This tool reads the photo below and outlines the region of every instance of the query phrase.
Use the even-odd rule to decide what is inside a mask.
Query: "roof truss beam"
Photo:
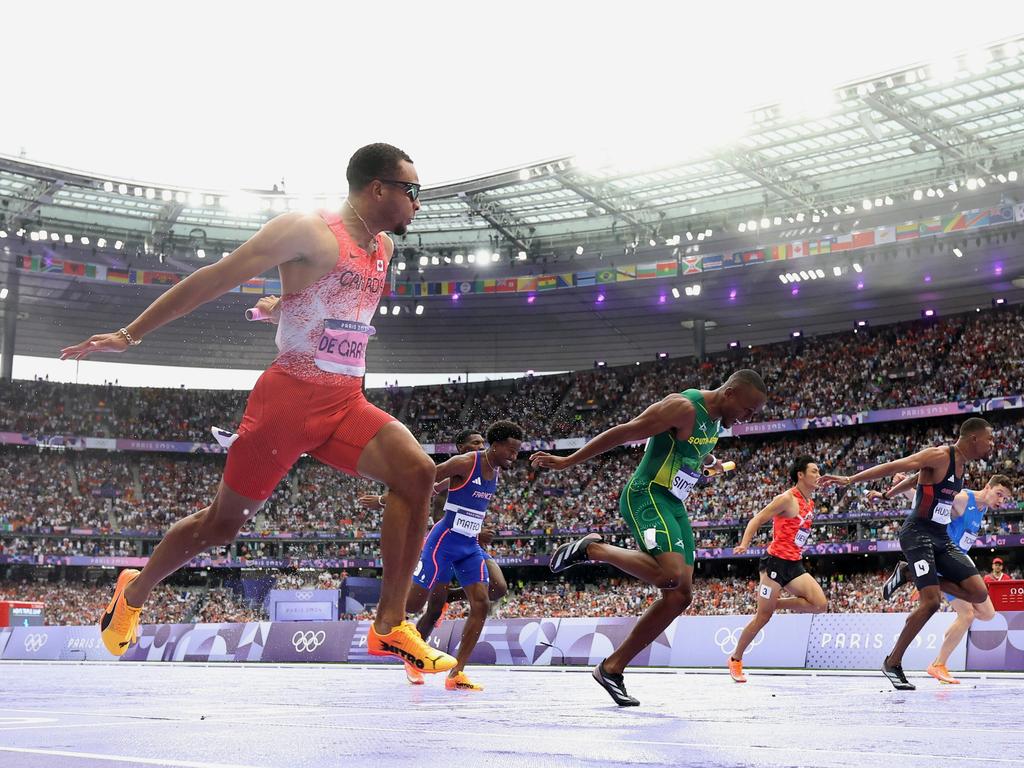
[[[978,139],[968,132],[929,111],[920,108],[888,91],[877,91],[861,97],[866,104],[933,146],[942,154],[952,160],[966,172],[977,172],[987,176],[992,170],[992,156],[996,150],[985,141]]]

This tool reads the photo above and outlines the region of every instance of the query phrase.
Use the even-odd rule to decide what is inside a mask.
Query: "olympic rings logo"
[[[42,649],[46,644],[48,640],[48,634],[27,634],[24,640],[24,647],[27,652],[35,653]]]
[[[297,591],[294,595],[295,599],[300,601],[305,600],[311,600],[313,596],[313,593],[309,591]]]
[[[312,653],[324,643],[326,639],[326,635],[325,631],[300,631],[295,632],[291,640],[296,652],[303,653],[303,652]]]
[[[737,628],[731,629],[727,627],[720,627],[715,634],[715,643],[723,653],[731,654],[736,650],[739,638],[744,628]],[[765,631],[762,627],[750,643],[749,648],[755,647],[763,642],[765,637]]]

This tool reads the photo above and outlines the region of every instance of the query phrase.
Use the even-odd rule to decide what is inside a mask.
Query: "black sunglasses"
[[[378,179],[382,183],[391,184],[403,187],[406,193],[409,197],[411,201],[416,201],[419,196],[421,185],[418,183],[385,179]]]

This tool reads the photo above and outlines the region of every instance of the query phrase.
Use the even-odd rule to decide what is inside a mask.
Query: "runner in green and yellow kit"
[[[556,470],[566,469],[623,444],[648,439],[641,463],[620,495],[620,512],[636,538],[640,550],[625,549],[604,543],[600,534],[590,534],[557,548],[551,558],[550,569],[556,573],[587,560],[607,563],[662,590],[662,596],[644,614],[621,645],[594,669],[593,676],[620,706],[635,706],[640,703],[625,692],[622,671],[639,652],[653,642],[691,602],[695,543],[684,502],[701,476],[704,461],[716,444],[720,427],[728,428],[750,418],[764,407],[767,398],[764,383],[756,372],[746,369],[734,372],[722,386],[712,391],[691,389],[665,397],[628,422],[606,430],[569,456],[561,457],[540,451],[531,456],[531,465]]]

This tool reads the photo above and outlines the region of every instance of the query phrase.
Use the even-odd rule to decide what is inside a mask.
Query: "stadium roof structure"
[[[421,211],[406,237],[399,238],[393,278],[457,281],[601,269],[611,265],[686,259],[687,255],[734,251],[966,209],[1024,203],[1024,39],[1006,41],[953,60],[948,72],[921,64],[836,87],[833,100],[815,116],[788,113],[780,104],[752,110],[749,128],[736,142],[670,165],[631,171],[588,165],[581,158],[557,157],[491,175],[423,190]],[[386,317],[370,358],[375,367],[409,372],[550,369],[587,366],[595,359],[624,362],[665,351],[675,356],[693,350],[686,322],[709,320],[708,348],[777,340],[798,327],[808,334],[848,327],[856,319],[884,322],[915,316],[926,304],[948,313],[986,304],[994,294],[1015,299],[1024,243],[1015,224],[982,236],[880,248],[858,256],[867,278],[854,277],[850,258],[822,257],[800,264],[839,273],[793,293],[770,264],[700,276],[701,296],[664,300],[664,293],[688,281],[612,285],[600,303],[593,288],[574,288],[527,300],[521,295],[466,296],[456,307],[449,297],[425,297],[423,316],[410,311]],[[238,245],[278,212],[340,205],[340,193],[299,197],[280,190],[208,190],[179,188],[39,165],[22,158],[0,157],[0,241],[6,262],[41,251],[113,267],[190,272]],[[18,353],[40,354],[95,329],[122,325],[155,296],[151,287],[104,285],[78,279],[26,274],[20,276]],[[135,351],[138,361],[256,368],[272,355],[271,333],[235,321],[247,296],[229,296]],[[968,254],[962,259],[949,256],[954,246]],[[45,229],[46,242],[31,239]],[[687,119],[702,119],[698,108]]]

